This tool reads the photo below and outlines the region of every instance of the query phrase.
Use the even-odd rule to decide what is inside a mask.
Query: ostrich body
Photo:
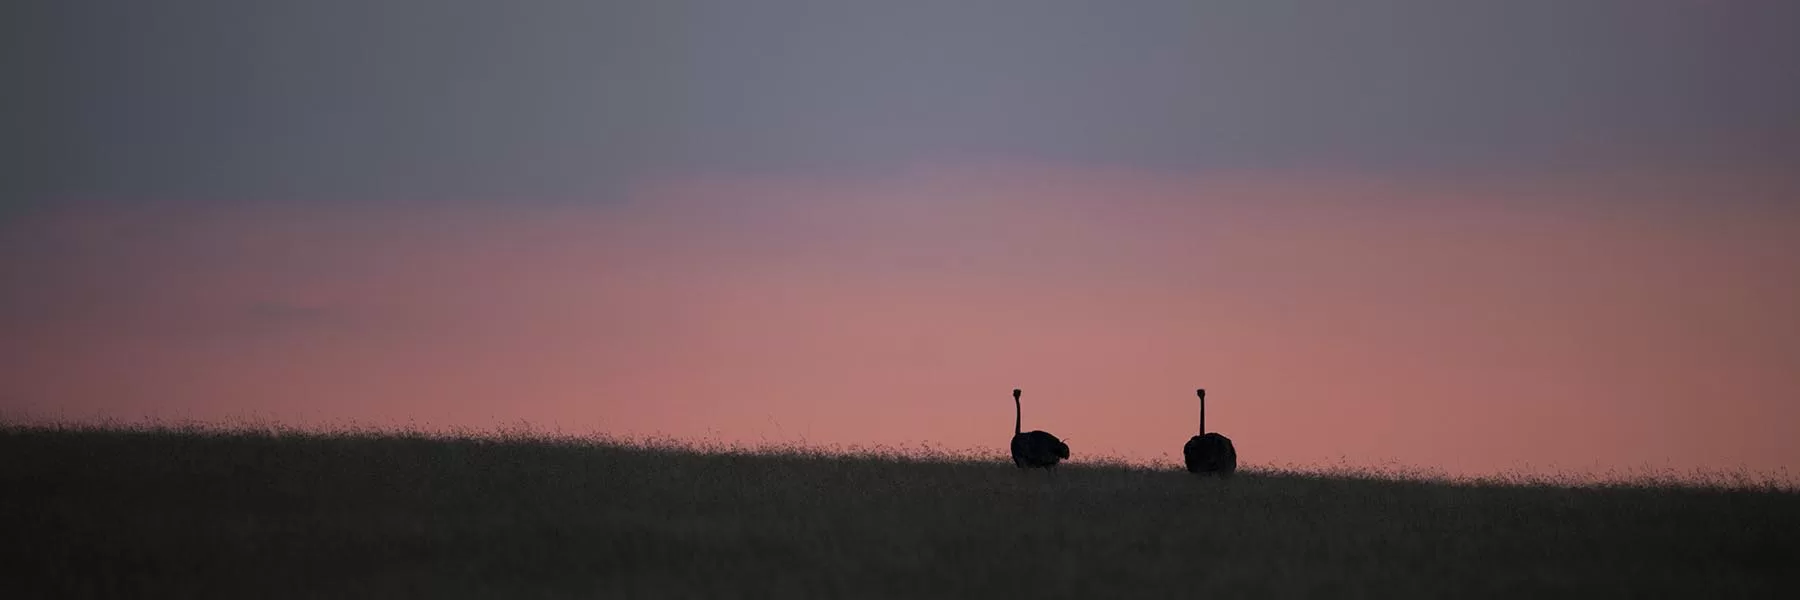
[[[1237,461],[1235,449],[1230,439],[1218,433],[1207,433],[1205,429],[1204,414],[1204,389],[1198,389],[1197,394],[1200,404],[1200,415],[1199,434],[1194,436],[1184,445],[1183,452],[1186,468],[1190,473],[1229,476],[1235,472]]]
[[[1010,444],[1013,461],[1018,468],[1042,468],[1053,470],[1060,461],[1068,458],[1070,454],[1068,445],[1052,434],[1039,430],[1021,432],[1022,409],[1020,405],[1021,390],[1015,389],[1012,394],[1015,401],[1015,432]]]

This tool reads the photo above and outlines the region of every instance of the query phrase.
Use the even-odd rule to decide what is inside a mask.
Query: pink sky
[[[1800,316],[1800,183],[1790,176],[1674,170],[1516,179],[1386,178],[1271,172],[1194,176],[1041,165],[935,168],[862,178],[700,177],[641,184],[624,203],[461,202],[448,204],[198,204],[154,210],[102,203],[60,207],[1,226],[0,409],[13,414],[220,419],[251,415],[307,424],[349,421],[491,428],[522,420],[567,431],[824,444],[934,444],[1002,453],[1011,428],[1010,389],[1024,388],[1025,424],[1069,438],[1077,461],[1100,454],[1152,460],[1175,455],[1195,427],[1194,387],[1209,388],[1209,426],[1233,438],[1248,464],[1394,461],[1466,474],[1525,468],[1747,468],[1766,471],[1800,464]]]

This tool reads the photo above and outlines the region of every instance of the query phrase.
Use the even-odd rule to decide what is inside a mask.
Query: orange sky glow
[[[0,412],[46,416],[223,420],[254,415],[304,426],[348,422],[487,429],[524,420],[544,429],[759,443],[938,445],[1000,455],[1011,432],[1011,388],[1024,388],[1024,425],[1069,438],[1076,460],[1102,455],[1149,461],[1172,460],[1195,427],[1194,387],[1209,389],[1209,427],[1233,438],[1244,461],[1253,464],[1402,463],[1469,475],[1519,469],[1744,468],[1767,471],[1800,465],[1800,213],[1793,176],[1667,171],[1501,180],[1263,172],[1187,175],[1046,165],[959,166],[842,178],[696,176],[641,183],[624,203],[204,204],[153,210],[108,203],[70,204],[2,224]]]

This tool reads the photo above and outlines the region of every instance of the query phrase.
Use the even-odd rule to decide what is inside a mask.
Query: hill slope
[[[1281,596],[1535,597],[1550,592],[1605,596],[1770,597],[1800,591],[1800,495],[1780,492],[1645,488],[1574,489],[1245,474],[1226,482],[1167,471],[1071,465],[1053,479],[1001,463],[688,452],[612,445],[413,437],[49,429],[0,426],[0,562],[17,597],[855,597],[859,598]]]

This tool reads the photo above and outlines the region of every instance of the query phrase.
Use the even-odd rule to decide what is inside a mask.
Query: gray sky
[[[719,171],[848,173],[978,157],[1185,170],[1263,168],[1507,171],[1662,161],[1800,163],[1799,2],[1646,0],[1400,1],[885,1],[627,2],[420,0],[201,1],[25,0],[5,7],[4,183],[8,203],[76,198],[177,199],[603,198],[633,177]]]
[[[266,411],[301,424],[348,418],[486,428],[514,420],[752,441],[772,422],[821,441],[989,448],[1008,419],[1007,388],[1041,396],[1025,418],[1077,440],[1083,458],[1114,448],[1152,458],[1189,435],[1192,386],[1221,391],[1218,421],[1261,461],[1382,460],[1490,471],[1521,463],[1779,468],[1800,463],[1799,419],[1800,189],[1800,0],[1273,1],[619,0],[0,0],[0,357],[0,409],[223,418]]]

